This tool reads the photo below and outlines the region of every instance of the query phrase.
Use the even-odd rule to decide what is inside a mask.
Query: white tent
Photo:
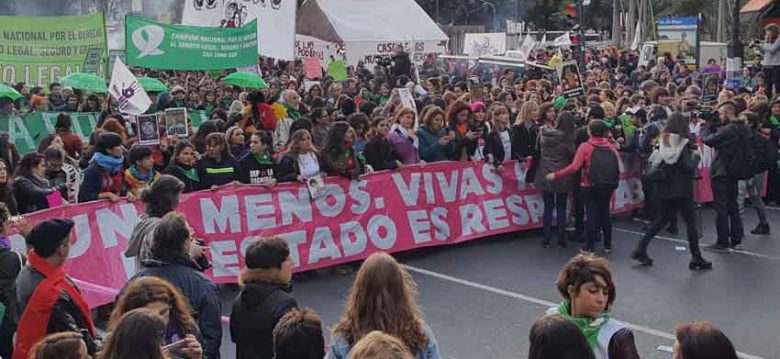
[[[344,44],[348,63],[355,64],[361,60],[369,60],[365,63],[374,63],[375,55],[388,56],[394,54],[395,45],[402,44],[410,54],[414,55],[419,63],[425,53],[445,53],[447,36],[414,0],[306,0],[298,12],[296,34],[314,37],[325,41]]]

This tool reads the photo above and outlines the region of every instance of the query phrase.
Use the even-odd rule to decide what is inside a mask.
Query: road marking
[[[546,308],[558,306],[560,304],[542,299],[490,286],[460,278],[408,265],[403,265],[408,271],[417,273],[459,284],[469,287],[482,290],[496,294],[546,307]],[[674,341],[676,337],[672,334],[636,324],[629,323],[621,320],[626,327],[633,330],[669,340]],[[737,353],[742,359],[766,359],[762,357],[738,352]]]
[[[753,257],[770,260],[776,261],[780,261],[780,257],[758,253],[742,250],[731,250],[732,253],[740,254]],[[688,245],[688,241],[669,237],[661,236],[656,235],[655,238],[658,239],[671,242],[684,244]],[[635,235],[642,236],[646,233],[630,230],[617,227],[613,227],[614,231],[622,232]],[[714,253],[719,253],[714,251],[709,251],[705,246],[701,246],[701,249],[707,251]]]

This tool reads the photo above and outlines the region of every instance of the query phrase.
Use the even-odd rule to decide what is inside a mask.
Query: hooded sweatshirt
[[[666,173],[665,181],[655,184],[664,189],[656,194],[660,199],[687,198],[693,199],[693,178],[697,176],[698,166],[701,158],[697,151],[697,145],[687,138],[674,134],[662,134],[658,142],[658,148],[653,152],[648,160],[651,165],[665,164],[664,170]]]

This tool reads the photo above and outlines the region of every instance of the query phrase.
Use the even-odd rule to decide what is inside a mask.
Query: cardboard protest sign
[[[172,108],[165,110],[165,118],[166,132],[168,136],[189,137],[189,131],[187,123],[187,108]]]
[[[556,71],[558,75],[558,78],[563,90],[564,97],[569,98],[576,97],[584,95],[584,90],[577,63],[573,61],[561,63],[556,66]]]
[[[155,114],[143,115],[138,116],[136,122],[136,132],[138,135],[140,145],[156,145],[160,144],[159,116],[156,112]]]
[[[320,59],[316,57],[308,57],[304,62],[305,73],[307,78],[311,79],[315,79],[322,78],[323,73]]]

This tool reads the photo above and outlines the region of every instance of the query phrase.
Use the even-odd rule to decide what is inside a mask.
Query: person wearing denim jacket
[[[416,285],[413,279],[393,257],[384,252],[377,252],[367,258],[358,271],[347,301],[345,313],[334,327],[326,359],[348,359],[352,348],[372,331],[380,330],[400,340],[417,359],[440,359],[437,341],[431,329],[425,322],[418,307]]]
[[[352,346],[341,336],[335,333],[331,338],[326,359],[348,359],[352,348]],[[440,359],[440,356],[437,342],[434,334],[430,327],[426,324],[423,325],[428,342],[425,350],[415,354],[414,359]]]

